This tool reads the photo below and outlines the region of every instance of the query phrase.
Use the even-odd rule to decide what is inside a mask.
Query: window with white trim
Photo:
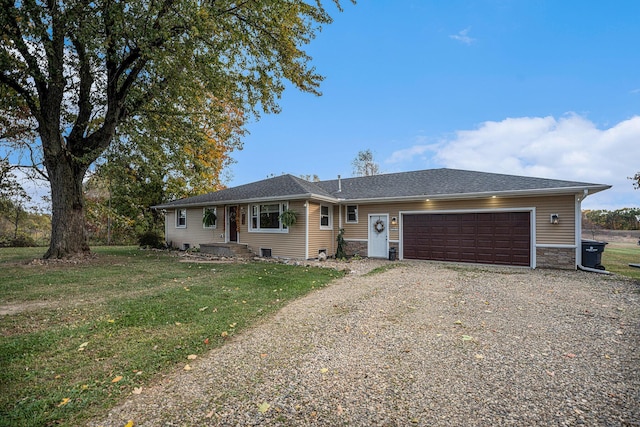
[[[330,206],[322,205],[320,207],[320,228],[323,229],[328,229],[332,227],[332,219],[331,210]]]
[[[288,207],[288,203],[270,203],[266,204],[255,204],[250,206],[251,217],[250,224],[250,231],[282,232],[287,231],[287,227],[282,224],[280,220],[280,216]]]
[[[204,207],[203,210],[203,218],[208,211],[213,213],[216,217],[213,224],[208,226],[206,226],[203,221],[203,228],[208,229],[213,229],[217,228],[217,208],[215,207]]]
[[[358,223],[358,206],[356,205],[347,205],[345,209],[346,211],[346,223]]]
[[[187,226],[187,209],[185,208],[178,208],[180,209],[176,209],[176,228],[186,228]]]

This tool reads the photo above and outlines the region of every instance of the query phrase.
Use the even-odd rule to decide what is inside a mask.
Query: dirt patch
[[[582,230],[582,239],[588,239],[602,241],[609,243],[614,243],[637,244],[640,239],[640,230],[606,230]]]
[[[32,311],[45,308],[51,308],[56,307],[56,303],[52,302],[22,302],[24,303],[8,304],[0,306],[0,316],[13,315],[21,313],[27,311]]]

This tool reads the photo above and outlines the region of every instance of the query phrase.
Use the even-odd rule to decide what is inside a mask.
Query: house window
[[[183,209],[176,209],[176,228],[186,228],[187,224],[186,225],[187,216],[187,212],[186,208],[181,208]]]
[[[203,209],[203,218],[209,212],[211,212],[216,217],[217,213],[216,207],[206,207],[204,208]],[[217,217],[212,224],[208,226],[204,224],[204,220],[203,223],[203,228],[208,229],[215,229],[217,226]]]
[[[279,217],[282,212],[287,209],[288,205],[286,204],[275,203],[273,204],[261,204],[251,205],[251,231],[285,231],[288,229],[281,222]]]
[[[347,205],[346,208],[346,222],[349,223],[357,223],[358,221],[358,210],[357,205]]]
[[[331,217],[331,210],[329,206],[321,205],[320,208],[320,228],[331,228],[332,224]]]

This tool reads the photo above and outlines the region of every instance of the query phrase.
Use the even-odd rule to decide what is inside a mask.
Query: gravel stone
[[[292,303],[273,316],[229,341],[226,345],[190,362],[191,371],[178,369],[111,410],[106,419],[91,421],[90,426],[122,426],[132,419],[136,426],[408,426],[523,426],[640,426],[640,283],[625,278],[578,271],[537,270],[403,261],[397,267],[374,275],[363,274],[387,261],[364,260],[348,264],[351,274]],[[328,260],[321,265],[333,268]]]

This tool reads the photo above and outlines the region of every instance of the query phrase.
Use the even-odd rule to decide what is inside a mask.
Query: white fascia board
[[[591,194],[611,188],[611,185],[596,185],[592,186],[570,187],[532,190],[518,190],[469,193],[443,194],[431,195],[421,195],[402,197],[386,197],[355,199],[339,199],[340,204],[377,203],[401,202],[410,201],[422,201],[427,199],[434,200],[451,200],[474,199],[486,198],[494,196],[497,197],[532,197],[550,195],[568,195],[581,194],[586,190]]]
[[[246,199],[210,201],[194,203],[181,203],[158,205],[151,207],[154,209],[165,209],[182,208],[212,206],[249,204],[253,203],[286,201],[297,200],[309,200],[307,199],[325,201],[332,203],[337,203],[338,199],[308,193],[306,194],[302,194],[282,196],[267,197]]]

